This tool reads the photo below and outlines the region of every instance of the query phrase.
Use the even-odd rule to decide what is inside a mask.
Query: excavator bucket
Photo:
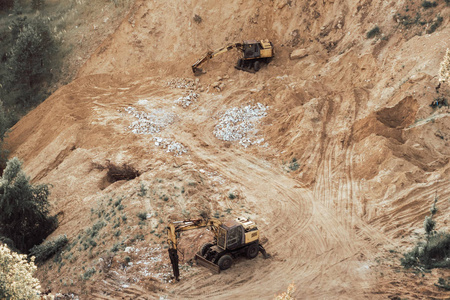
[[[200,68],[195,68],[194,70],[193,68],[194,76],[199,76],[206,73],[207,72]]]
[[[220,267],[212,262],[210,261],[209,261],[200,255],[198,254],[196,254],[194,259],[196,260],[197,264],[207,268],[213,272],[217,274],[220,273]]]

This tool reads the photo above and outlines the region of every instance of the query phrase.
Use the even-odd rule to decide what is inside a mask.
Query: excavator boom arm
[[[192,65],[192,69],[195,75],[202,71],[200,68],[201,65],[210,59],[214,58],[216,56],[224,53],[235,48],[237,48],[241,49],[242,47],[242,43],[233,43],[221,48],[217,49],[214,51],[209,51],[200,58]]]
[[[167,227],[167,240],[169,247],[168,251],[170,260],[172,265],[174,276],[177,281],[179,280],[179,260],[177,250],[177,245],[178,233],[184,231],[207,227],[211,227],[211,228],[217,237],[219,226],[223,223],[219,220],[214,218],[208,219],[194,219],[182,221],[177,221],[169,223]]]

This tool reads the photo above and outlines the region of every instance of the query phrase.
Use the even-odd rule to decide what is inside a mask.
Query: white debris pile
[[[171,271],[170,267],[166,265],[163,261],[163,249],[159,246],[154,247],[142,247],[144,248],[127,247],[125,250],[126,253],[133,254],[133,257],[139,257],[138,260],[128,262],[127,268],[127,272],[133,269],[138,272],[134,272],[136,278],[134,279],[137,283],[142,279],[150,277],[154,278],[162,282],[166,282],[170,281]]]
[[[124,110],[139,120],[134,121],[129,127],[133,133],[138,134],[151,134],[158,133],[166,127],[174,122],[176,116],[174,113],[166,111],[162,109],[158,109],[150,113],[139,111],[132,107],[129,107]]]
[[[226,183],[225,179],[222,176],[222,175],[215,171],[206,170],[202,169],[199,169],[199,172],[204,174],[211,178],[212,182],[212,186],[215,186],[215,183],[218,183],[218,185],[222,185]]]
[[[181,97],[176,100],[175,99],[175,104],[182,106],[184,108],[185,108],[189,107],[192,103],[198,99],[199,95],[196,93],[192,91],[189,91],[186,95]]]
[[[154,137],[153,140],[155,141],[155,145],[167,150],[165,151],[167,152],[173,153],[177,156],[181,155],[184,153],[188,152],[188,149],[182,144],[178,142],[163,138],[159,137]]]
[[[188,78],[175,78],[167,82],[167,85],[172,88],[185,89],[194,89],[196,88],[196,84],[197,82],[192,79]]]
[[[242,107],[234,107],[228,110],[220,117],[220,121],[215,127],[214,134],[218,139],[226,141],[238,141],[242,146],[246,148],[251,145],[260,144],[264,142],[264,138],[257,138],[258,129],[256,128],[261,119],[267,115],[268,107],[258,102],[256,105],[249,105]]]

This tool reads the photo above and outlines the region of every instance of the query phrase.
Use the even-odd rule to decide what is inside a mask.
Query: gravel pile
[[[194,80],[187,78],[175,78],[166,83],[168,84],[167,85],[172,88],[185,89],[191,89],[191,90],[196,88],[196,83]]]
[[[168,265],[163,263],[163,249],[159,246],[154,247],[144,247],[140,248],[130,247],[126,247],[125,252],[133,256],[133,257],[137,257],[140,259],[128,262],[127,267],[127,271],[133,270],[136,277],[132,279],[136,282],[150,277],[158,280],[161,282],[169,282],[171,274],[171,269]]]
[[[198,99],[199,95],[196,93],[192,91],[189,91],[186,95],[181,97],[176,100],[175,99],[175,104],[182,106],[184,108],[185,108],[189,107],[192,103]]]
[[[151,134],[158,133],[166,127],[174,122],[176,116],[173,112],[168,112],[162,109],[158,109],[150,113],[139,111],[132,107],[129,107],[124,110],[139,120],[134,121],[129,127],[133,133],[138,134]]]
[[[266,116],[268,107],[258,102],[256,105],[249,105],[242,107],[234,107],[226,111],[220,118],[219,122],[214,129],[214,135],[219,139],[225,141],[238,141],[242,146],[246,148],[251,145],[258,145],[264,142],[264,138],[257,138],[257,133],[258,131],[256,127],[262,118]]]
[[[155,141],[155,145],[164,149],[166,149],[166,152],[173,153],[177,156],[181,155],[184,153],[188,152],[188,149],[182,144],[178,142],[163,138],[159,137],[154,137],[153,140]]]
[[[135,134],[153,134],[158,133],[166,127],[174,122],[176,117],[174,113],[159,109],[156,110],[151,113],[148,113],[136,110],[136,108],[132,107],[128,107],[124,110],[138,119],[132,123],[128,128]],[[166,149],[166,152],[173,153],[177,156],[181,155],[184,153],[188,152],[187,147],[180,143],[172,140],[160,137],[154,137],[153,140],[156,146]]]

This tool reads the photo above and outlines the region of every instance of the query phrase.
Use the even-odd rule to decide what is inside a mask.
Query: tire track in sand
[[[208,297],[216,299],[228,299],[241,296],[244,291],[247,299],[271,299],[275,293],[285,290],[289,283],[294,282],[297,288],[297,296],[310,299],[363,298],[373,298],[374,295],[369,295],[373,280],[368,264],[363,261],[360,249],[369,249],[372,245],[361,239],[338,219],[334,211],[314,199],[310,190],[300,187],[300,183],[290,177],[279,168],[275,168],[266,162],[238,149],[230,150],[213,147],[202,147],[198,144],[214,145],[213,138],[204,127],[203,140],[201,144],[194,140],[184,141],[199,160],[230,180],[240,184],[247,200],[256,208],[251,212],[258,216],[256,220],[263,235],[268,238],[265,248],[274,257],[264,261],[261,256],[252,261],[238,259],[232,268],[218,275],[211,276],[209,271],[199,268],[199,274],[168,287],[177,299]]]

